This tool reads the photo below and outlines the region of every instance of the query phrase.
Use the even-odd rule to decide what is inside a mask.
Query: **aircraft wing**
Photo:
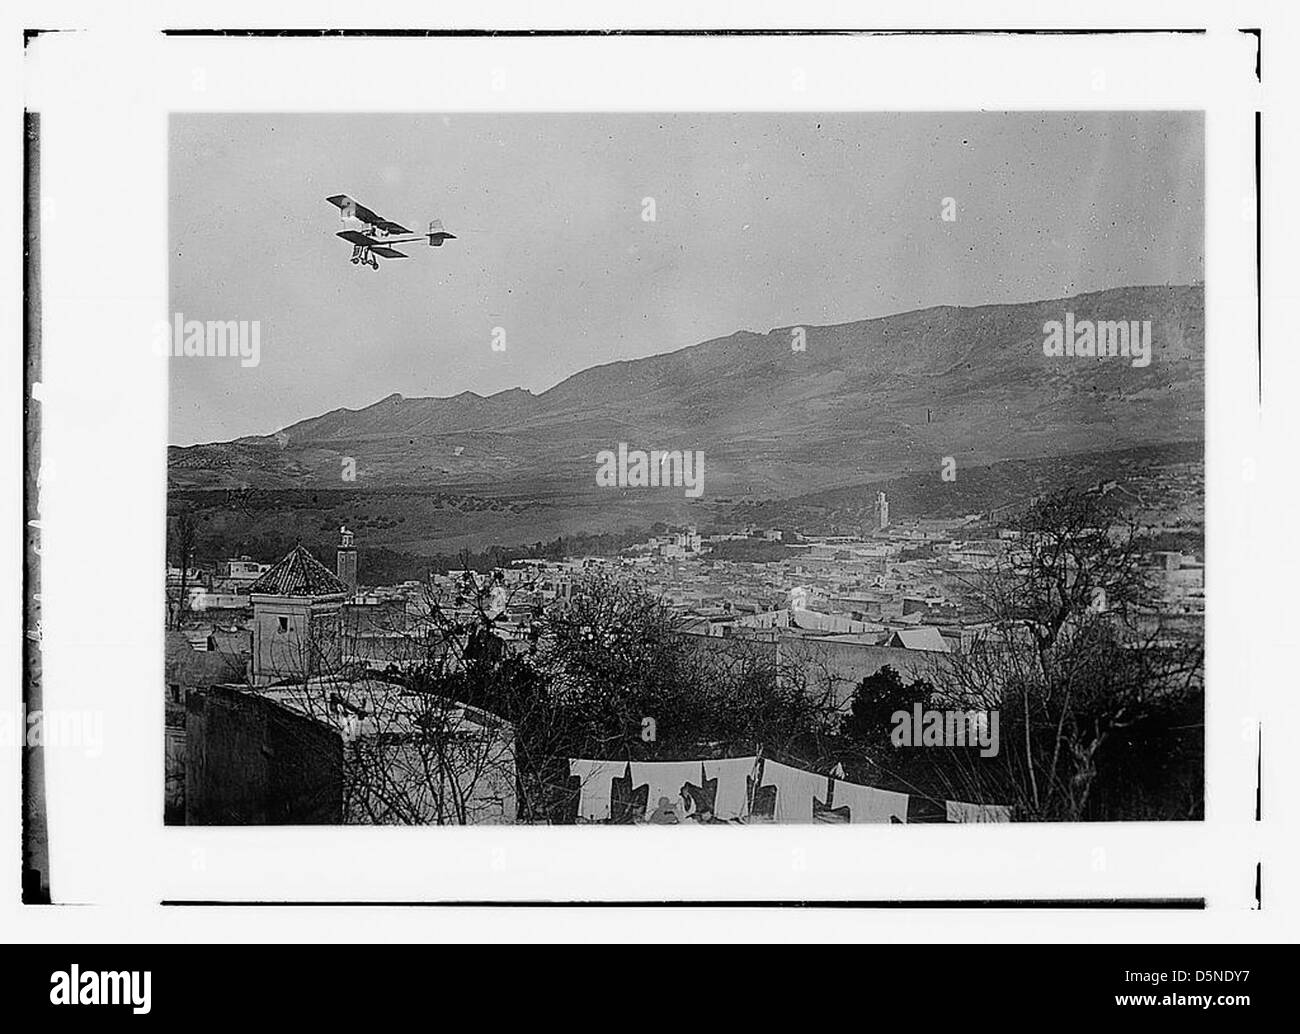
[[[372,249],[379,245],[379,242],[364,233],[354,230],[336,232],[337,236],[355,245],[371,247]]]
[[[386,224],[384,219],[368,208],[344,194],[331,196],[326,198],[327,202],[332,204],[336,207],[346,216],[350,216],[372,225],[379,226]]]
[[[380,245],[371,248],[371,254],[385,258],[408,258],[409,256],[390,247]]]

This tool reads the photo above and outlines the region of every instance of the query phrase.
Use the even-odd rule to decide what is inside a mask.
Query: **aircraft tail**
[[[446,231],[441,220],[434,219],[430,222],[427,236],[429,240],[429,244],[436,247],[441,246],[446,240],[457,239],[456,236]]]

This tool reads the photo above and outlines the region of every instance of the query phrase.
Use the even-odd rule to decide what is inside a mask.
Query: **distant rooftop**
[[[891,635],[886,645],[893,646],[898,646],[911,650],[942,652],[949,652],[950,648],[937,627],[929,626],[916,628],[897,630]]]
[[[352,590],[303,546],[298,545],[247,588],[250,594],[305,596],[351,595]]]

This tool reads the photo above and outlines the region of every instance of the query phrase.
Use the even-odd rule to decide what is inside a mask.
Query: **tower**
[[[337,553],[337,559],[336,570],[338,579],[346,585],[351,591],[355,591],[357,587],[357,552],[353,544],[353,533],[341,525],[340,532],[341,538]]]
[[[253,613],[253,640],[252,673],[255,679],[266,680],[307,677],[336,670],[341,658],[340,626],[342,606],[352,591],[300,544],[252,584],[249,590]]]
[[[884,530],[889,525],[889,517],[888,502],[885,493],[882,491],[877,493],[875,508],[876,508],[876,522],[878,529]]]

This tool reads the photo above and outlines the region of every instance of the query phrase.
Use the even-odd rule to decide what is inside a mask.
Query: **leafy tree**
[[[930,692],[928,684],[922,683],[907,684],[893,667],[886,665],[860,682],[851,699],[850,712],[841,727],[846,734],[875,746],[889,746],[889,734],[892,727],[892,716],[899,710],[910,711],[914,703],[927,701]]]

